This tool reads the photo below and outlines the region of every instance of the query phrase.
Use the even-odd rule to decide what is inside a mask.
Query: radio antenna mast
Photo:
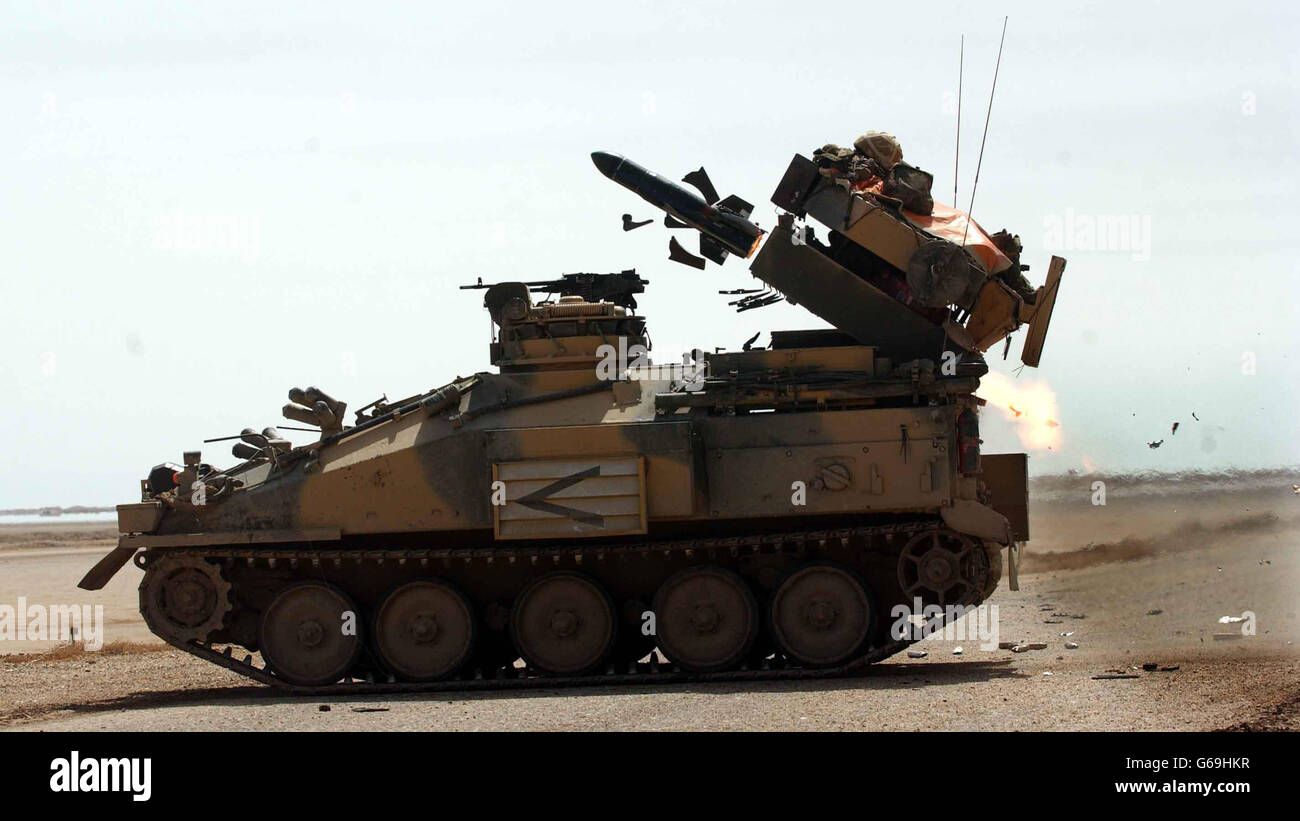
[[[1008,18],[1004,15],[1004,22],[995,69],[986,118],[972,191],[970,203],[967,214],[966,226],[963,235],[962,247],[964,247],[972,219],[973,207],[982,161],[993,101],[1003,48]]]
[[[962,84],[964,57],[964,33],[961,37],[959,53],[959,84],[957,98],[957,113],[956,136],[954,167],[954,189],[953,206],[956,207],[958,200],[958,182],[960,142],[961,109],[962,93]]]

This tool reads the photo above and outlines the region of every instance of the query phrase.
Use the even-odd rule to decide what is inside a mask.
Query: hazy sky
[[[636,267],[652,283],[642,302],[660,362],[693,347],[737,346],[755,331],[824,325],[801,308],[782,305],[736,316],[715,291],[754,282],[738,261],[700,272],[666,261],[667,232],[658,225],[623,234],[619,215],[654,216],[634,195],[602,178],[588,159],[595,148],[624,154],[670,178],[705,164],[719,189],[759,204],[754,218],[769,228],[776,216],[767,199],[793,153],[881,128],[898,136],[908,160],[934,173],[937,198],[951,200],[959,36],[966,34],[960,200],[969,196],[1003,14],[1011,18],[974,215],[987,229],[1019,232],[1037,283],[1053,251],[1070,259],[1041,367],[1018,378],[1046,382],[1056,396],[1062,444],[1030,459],[1035,472],[1276,466],[1300,462],[1296,225],[1299,221],[1296,4],[892,4],[465,4],[311,3],[291,12],[274,4],[4,3],[0,40],[0,172],[0,352],[0,507],[132,501],[148,468],[212,437],[277,423],[287,388],[315,383],[358,408],[384,392],[395,399],[486,368],[489,325],[479,293],[456,291],[456,284]],[[986,413],[986,451],[1020,449],[1011,425]],[[1121,248],[1089,248],[1088,228],[1099,223],[1132,227]],[[992,367],[1011,376],[1020,337],[1005,364],[991,351]],[[208,460],[229,464],[227,446],[206,446]]]

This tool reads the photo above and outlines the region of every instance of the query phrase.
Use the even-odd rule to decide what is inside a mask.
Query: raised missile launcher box
[[[299,693],[798,677],[839,674],[898,652],[918,636],[900,629],[893,608],[938,605],[953,619],[994,591],[1007,551],[1027,538],[1024,454],[981,454],[976,389],[986,369],[979,342],[1026,321],[1044,333],[1050,301],[1028,308],[1017,292],[985,300],[993,278],[982,274],[970,306],[909,304],[899,298],[912,258],[937,239],[860,192],[835,193],[820,179],[780,187],[773,202],[790,212],[769,235],[750,222],[742,200],[696,195],[613,155],[593,156],[602,171],[702,234],[702,250],[754,257],[752,273],[835,328],[773,331],[767,349],[703,353],[672,367],[649,362],[647,320],[634,310],[645,283],[633,271],[483,285],[493,326],[488,355],[495,368],[398,401],[375,400],[346,420],[344,403],[316,388],[293,389],[284,415],[320,430],[319,441],[291,448],[273,427],[239,434],[233,466],[218,469],[189,451],[182,466],[161,464],[143,481],[141,501],[120,507],[120,545],[88,573],[81,586],[96,590],[131,559],[141,569],[140,608],[152,631],[182,650],[259,681]],[[794,216],[809,214],[833,230],[829,246],[802,234]],[[952,261],[939,254],[940,277],[934,293],[950,293]]]
[[[1053,256],[1045,282],[1028,301],[996,275],[1012,266],[965,213],[936,204],[936,214],[925,216],[909,213],[888,199],[822,174],[812,160],[796,154],[770,200],[795,217],[811,217],[833,232],[830,247],[799,239],[792,220],[784,220],[782,240],[768,242],[750,270],[833,325],[851,331],[854,324],[865,339],[877,339],[882,331],[908,338],[924,338],[929,345],[934,331],[919,331],[916,321],[896,310],[897,298],[879,288],[879,280],[892,272],[906,279],[921,308],[957,307],[960,324],[947,315],[942,324],[947,341],[960,349],[985,351],[1026,323],[1031,327],[1022,352],[1022,361],[1037,368],[1066,260]],[[847,289],[861,294],[850,309],[842,298]],[[980,241],[980,247],[954,244],[951,239],[960,235],[964,241]],[[942,350],[946,342],[928,348],[931,353]],[[846,239],[853,247],[844,252]],[[864,312],[852,309],[871,305]]]

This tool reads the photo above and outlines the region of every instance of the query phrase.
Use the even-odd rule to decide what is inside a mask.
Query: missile
[[[708,192],[706,199],[674,182],[652,172],[623,156],[598,151],[591,154],[594,164],[605,176],[633,192],[671,217],[701,232],[700,254],[721,265],[729,252],[748,259],[760,244],[764,231],[747,219],[754,207],[735,195],[719,200],[703,169],[689,173],[686,181]]]

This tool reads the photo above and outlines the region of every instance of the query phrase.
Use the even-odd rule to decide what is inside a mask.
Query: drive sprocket
[[[227,614],[231,613],[230,583],[222,576],[220,566],[201,557],[183,555],[163,556],[147,562],[145,574],[139,588],[141,611],[150,629],[161,637],[182,642],[207,640],[210,635],[221,627]]]

